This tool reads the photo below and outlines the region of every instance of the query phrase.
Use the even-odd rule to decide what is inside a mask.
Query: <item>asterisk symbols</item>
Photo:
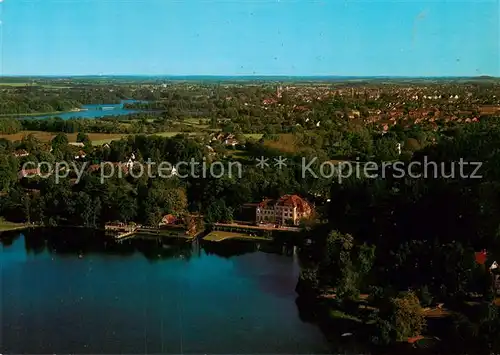
[[[279,168],[281,170],[282,168],[287,166],[285,162],[287,161],[287,159],[280,156],[278,158],[274,158],[275,162],[275,166]]]
[[[257,163],[256,166],[262,169],[269,167],[268,160],[269,162],[269,159],[262,156],[260,158],[256,158]]]
[[[262,169],[267,168],[265,167],[270,167],[269,161],[270,159],[263,156],[256,158],[257,163],[256,166]],[[273,158],[274,162],[274,166],[281,170],[282,168],[287,166],[285,162],[287,161],[287,159],[281,156],[277,158]]]

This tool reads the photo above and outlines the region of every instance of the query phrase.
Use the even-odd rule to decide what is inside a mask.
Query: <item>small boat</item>
[[[340,336],[344,337],[351,336],[354,334],[350,333],[345,333]]]

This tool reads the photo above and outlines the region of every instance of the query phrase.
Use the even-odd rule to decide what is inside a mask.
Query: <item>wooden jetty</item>
[[[187,241],[192,241],[198,238],[203,232],[203,230],[199,231],[196,233],[190,233],[182,226],[177,226],[158,228],[143,226],[129,225],[122,223],[110,223],[105,226],[106,235],[113,237],[115,240],[120,241],[133,237],[137,235],[161,238],[165,237],[185,239]]]
[[[106,224],[105,229],[106,234],[112,236],[116,240],[121,240],[132,236],[137,232],[139,228],[135,225],[129,225],[122,223],[113,223],[111,224]]]

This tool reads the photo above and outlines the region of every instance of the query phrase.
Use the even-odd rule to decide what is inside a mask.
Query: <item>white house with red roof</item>
[[[277,199],[265,199],[257,205],[256,212],[256,223],[271,223],[280,225],[287,224],[299,225],[300,221],[305,218],[309,218],[313,213],[314,210],[312,205],[304,199],[297,195],[285,195]]]

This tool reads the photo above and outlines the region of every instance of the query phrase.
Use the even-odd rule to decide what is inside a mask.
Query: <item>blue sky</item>
[[[1,75],[167,74],[174,75],[334,75],[369,76],[380,75],[403,76],[451,76],[500,75],[500,10],[498,0],[455,1],[353,0],[68,0],[2,0],[0,14],[2,25]]]

